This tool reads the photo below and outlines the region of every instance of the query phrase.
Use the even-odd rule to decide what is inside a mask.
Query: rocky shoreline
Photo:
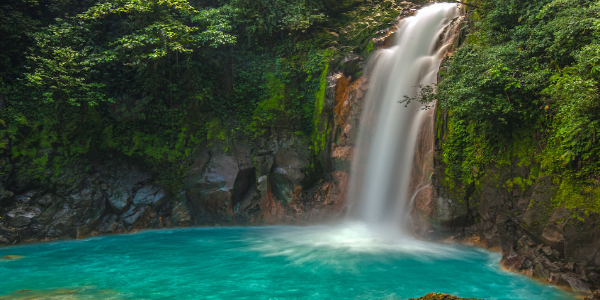
[[[415,231],[424,238],[437,241],[445,241],[463,243],[502,253],[501,266],[509,271],[524,274],[545,283],[555,285],[589,296],[600,293],[600,230],[597,225],[600,221],[600,216],[592,213],[584,219],[577,217],[580,212],[559,208],[550,209],[554,188],[551,178],[541,177],[530,188],[508,187],[505,183],[516,176],[529,177],[530,168],[519,166],[516,162],[502,170],[491,168],[482,183],[482,189],[467,196],[445,186],[436,174],[444,174],[444,165],[439,157],[435,160],[434,185],[430,197],[417,197],[413,214]]]

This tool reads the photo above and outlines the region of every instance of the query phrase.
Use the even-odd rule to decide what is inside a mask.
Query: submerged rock
[[[8,255],[6,256],[0,257],[0,260],[6,261],[10,261],[19,260],[25,258],[24,256],[16,255]]]
[[[429,293],[423,297],[410,299],[408,300],[477,300],[479,299],[471,298],[460,298],[455,296],[439,293]]]
[[[75,300],[77,299],[82,299],[76,295],[80,291],[73,289],[67,289],[45,290],[35,290],[26,289],[22,290],[15,291],[8,295],[4,296],[0,296],[0,300],[43,300],[54,300],[52,299],[60,300],[71,299]]]

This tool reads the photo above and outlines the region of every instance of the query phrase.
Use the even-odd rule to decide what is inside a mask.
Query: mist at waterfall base
[[[421,103],[399,104],[404,95],[414,95],[419,84],[435,83],[440,61],[452,36],[452,20],[460,15],[455,4],[436,4],[420,10],[417,15],[401,21],[396,46],[378,52],[370,65],[371,81],[362,117],[348,196],[349,216],[343,224],[327,226],[294,227],[286,226],[264,227],[188,229],[148,231],[137,234],[105,236],[76,241],[67,241],[0,248],[0,256],[17,255],[25,257],[17,260],[0,260],[0,295],[0,299],[405,299],[422,296],[431,292],[443,292],[465,297],[492,299],[572,299],[571,295],[527,278],[499,270],[500,255],[464,246],[429,243],[410,238],[407,232],[411,199],[429,183],[426,177],[414,184],[415,147],[419,128],[428,111],[421,110]]]

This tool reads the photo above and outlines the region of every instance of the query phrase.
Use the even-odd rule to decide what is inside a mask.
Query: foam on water
[[[302,227],[288,227],[285,231],[277,232],[264,238],[270,242],[257,245],[255,249],[273,255],[282,254],[278,251],[283,251],[286,256],[297,257],[303,260],[311,256],[306,252],[317,252],[321,255],[328,252],[334,255],[339,255],[339,252],[379,254],[391,253],[411,255],[416,258],[425,257],[445,257],[452,256],[458,258],[460,251],[448,246],[418,240],[397,233],[391,232],[384,226],[380,226],[354,221],[337,225]]]

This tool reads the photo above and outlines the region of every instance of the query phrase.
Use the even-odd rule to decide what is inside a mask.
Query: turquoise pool
[[[0,248],[0,256],[13,255],[24,256],[20,259],[0,261],[0,299],[306,299],[405,299],[422,296],[430,292],[448,293],[464,297],[492,299],[573,299],[571,295],[556,288],[538,283],[526,277],[502,271],[498,264],[500,258],[498,254],[464,246],[434,244],[406,238],[383,238],[359,225],[348,226],[205,228],[147,231],[135,234],[105,236],[73,241],[63,241],[5,247]]]

